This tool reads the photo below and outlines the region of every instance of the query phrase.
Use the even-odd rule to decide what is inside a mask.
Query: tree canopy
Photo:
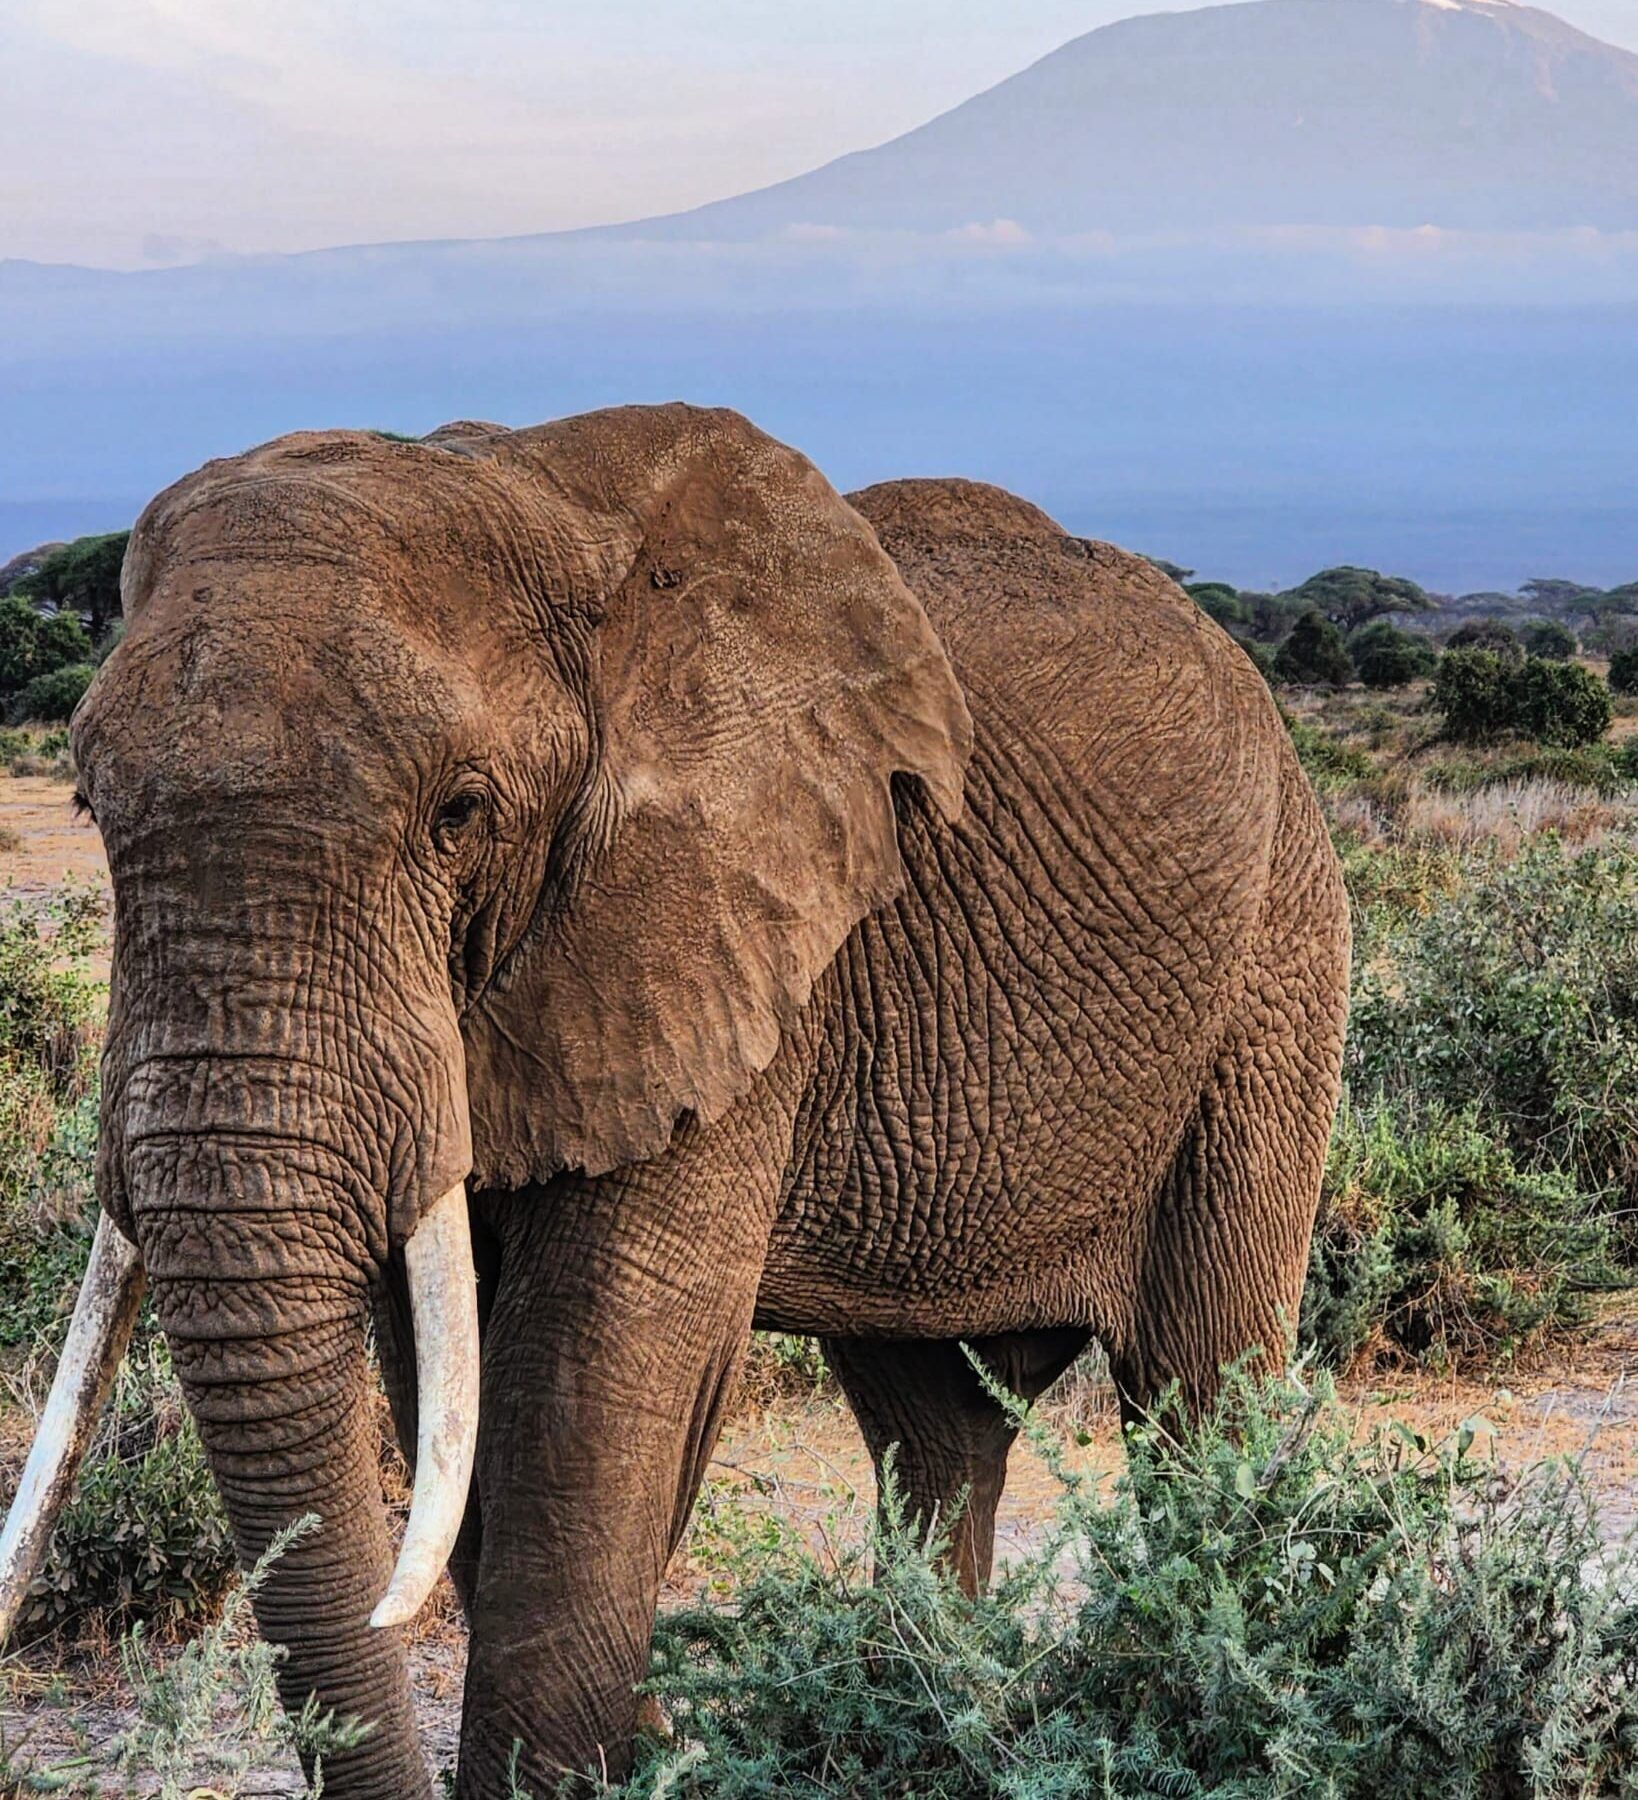
[[[1434,610],[1438,602],[1419,585],[1408,578],[1386,575],[1371,569],[1345,565],[1326,569],[1312,576],[1289,594],[1289,598],[1316,610],[1346,634],[1380,617],[1396,613],[1421,613]]]
[[[1337,627],[1315,608],[1300,618],[1275,655],[1273,668],[1276,680],[1299,685],[1345,685],[1353,678],[1353,667]]]
[[[81,615],[87,621],[93,639],[100,639],[120,613],[120,572],[129,535],[128,530],[80,538],[52,552],[35,572],[18,583],[13,594]]]

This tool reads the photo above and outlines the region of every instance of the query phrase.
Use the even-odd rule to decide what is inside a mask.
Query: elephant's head
[[[849,929],[900,882],[891,777],[917,775],[947,814],[958,810],[970,722],[939,641],[867,526],[804,460],[729,414],[671,407],[608,412],[519,433],[469,427],[410,445],[363,433],[298,434],[192,475],[152,503],[134,532],[124,572],[127,632],[74,721],[83,794],[104,832],[115,891],[115,950],[98,1183],[105,1214],[138,1252],[245,1558],[307,1511],[324,1524],[281,1563],[257,1607],[267,1634],[290,1647],[285,1693],[379,1719],[405,1743],[403,1654],[392,1625],[415,1611],[448,1557],[476,1433],[476,1328],[464,1184],[516,1186],[573,1166],[595,1173],[663,1151],[684,1112],[711,1121],[755,1080]],[[400,1247],[410,1263],[421,1387],[421,1462],[411,1523],[391,1592],[366,1379],[365,1324],[372,1282]],[[381,1792],[407,1792],[408,1768],[372,1751]]]

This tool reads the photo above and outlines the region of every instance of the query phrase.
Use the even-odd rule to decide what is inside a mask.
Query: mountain
[[[0,262],[0,559],[37,541],[128,524],[143,499],[201,461],[294,428],[350,423],[418,434],[453,416],[528,423],[610,403],[681,398],[736,406],[808,453],[845,489],[904,474],[963,472],[1031,495],[1077,530],[1143,548],[1248,588],[1282,587],[1329,563],[1390,567],[1444,592],[1507,587],[1544,570],[1605,587],[1635,578],[1632,500],[1638,476],[1638,61],[1535,10],[1489,0],[1255,0],[1138,19],[1089,34],[915,132],[777,187],[639,226],[498,240],[345,247],[306,255],[231,258],[130,274]]]
[[[1590,37],[1546,12],[1504,0],[1257,0],[1132,19],[1091,32],[916,130],[782,184],[621,232],[729,240],[803,230],[939,232],[982,227],[1041,237],[1273,227],[1425,227],[1476,232],[1638,228],[1638,56]]]

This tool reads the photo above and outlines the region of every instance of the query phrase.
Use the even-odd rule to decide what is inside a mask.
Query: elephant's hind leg
[[[1224,1368],[1249,1354],[1280,1367],[1296,1331],[1330,1130],[1339,1088],[1348,949],[1346,904],[1330,858],[1302,854],[1303,831],[1291,829],[1273,870],[1261,961],[1247,983],[1153,1212],[1127,1327],[1107,1341],[1125,1416],[1138,1417],[1175,1381],[1186,1410],[1197,1412],[1215,1397]],[[1296,826],[1321,831],[1311,797],[1301,790]]]
[[[854,1411],[881,1483],[888,1452],[894,1448],[893,1471],[908,1516],[948,1534],[947,1558],[965,1592],[975,1595],[988,1579],[992,1563],[996,1507],[1004,1485],[1008,1453],[1016,1433],[1005,1409],[987,1392],[959,1341],[826,1339],[822,1348]],[[1090,1338],[1085,1329],[1069,1328],[972,1340],[971,1345],[1004,1386],[1027,1401],[1037,1398],[1074,1360]]]

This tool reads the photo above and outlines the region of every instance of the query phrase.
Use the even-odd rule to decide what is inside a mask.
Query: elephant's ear
[[[714,1121],[765,1067],[855,922],[894,895],[902,882],[891,777],[918,776],[946,817],[958,815],[972,726],[960,688],[929,620],[868,527],[806,460],[728,413],[668,407],[623,409],[517,435],[507,456],[528,458],[619,565],[594,628],[589,659],[596,763],[590,784],[552,859],[566,873],[469,1021],[469,1073],[479,1178],[506,1186],[572,1166],[595,1173],[661,1152],[685,1111]]]

